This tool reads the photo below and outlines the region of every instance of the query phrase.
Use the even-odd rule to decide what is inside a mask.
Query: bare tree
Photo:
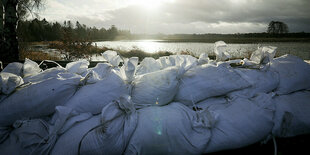
[[[0,59],[5,62],[10,62],[19,60],[18,40],[17,37],[17,29],[19,17],[25,16],[28,12],[33,12],[31,11],[35,8],[39,8],[42,4],[42,0],[1,0],[1,4],[2,12],[3,28],[0,46],[1,51],[0,55],[1,55]]]
[[[289,31],[287,24],[284,23],[279,21],[271,21],[268,26],[267,32],[273,34],[279,34],[288,33]]]

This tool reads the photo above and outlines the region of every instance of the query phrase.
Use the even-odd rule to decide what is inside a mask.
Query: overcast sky
[[[129,30],[134,33],[166,33],[170,34],[179,33],[237,33],[264,32],[269,22],[273,20],[284,21],[289,27],[290,32],[299,32],[301,31],[310,32],[310,0],[45,0],[45,8],[39,13],[41,18],[45,18],[49,21],[58,21],[62,23],[65,20],[77,21],[88,26],[92,26],[108,28],[113,25],[121,29]]]

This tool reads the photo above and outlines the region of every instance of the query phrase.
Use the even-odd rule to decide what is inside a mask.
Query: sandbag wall
[[[60,66],[44,70],[40,69],[39,65],[28,59],[23,63],[10,63],[0,74],[0,154],[138,154],[200,154],[243,147],[264,140],[268,137],[290,137],[310,133],[310,65],[306,63],[300,58],[290,55],[274,58],[275,47],[262,47],[253,53],[250,59],[224,61],[228,56],[217,49],[217,60],[210,60],[206,54],[202,54],[199,59],[186,55],[173,55],[157,59],[147,58],[138,63],[138,58],[123,59],[113,51],[108,51],[102,54],[109,63],[99,63],[96,67],[88,68],[89,62],[84,60],[74,62],[67,64],[66,69]],[[123,65],[118,67],[122,61]]]

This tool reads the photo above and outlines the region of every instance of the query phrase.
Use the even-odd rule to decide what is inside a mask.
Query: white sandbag
[[[139,105],[147,106],[148,105],[163,105],[167,104],[172,101],[177,91],[179,82],[178,77],[183,74],[182,73],[181,69],[178,67],[172,67],[162,70],[158,71],[138,76],[136,78],[133,82],[133,87],[131,93],[132,98],[133,102]]]
[[[226,95],[228,96],[232,99],[236,97],[253,98],[256,94],[261,93],[268,93],[276,89],[279,83],[279,77],[278,73],[269,70],[261,71],[263,70],[251,69],[239,68],[234,70],[244,79],[249,83],[251,84],[251,87],[240,90],[234,91]]]
[[[42,72],[40,72],[40,73],[33,76],[29,76],[24,78],[23,79],[25,83],[32,82],[32,83],[35,82],[39,82],[45,80],[49,78],[53,78],[57,77],[57,74],[61,73],[65,73],[66,71],[66,69],[61,67],[55,67],[47,69]]]
[[[258,64],[266,64],[271,61],[274,57],[275,56],[277,47],[271,46],[264,46],[259,48],[251,54],[250,61],[252,61]]]
[[[40,119],[35,119],[33,120],[17,121],[14,125],[15,130],[11,133],[9,137],[4,143],[0,144],[0,154],[45,154],[49,153],[44,151],[48,151],[41,146],[44,146],[44,139],[42,139],[48,135],[48,123]]]
[[[171,67],[172,65],[169,59],[169,56],[162,56],[164,57],[160,57],[160,58],[156,60],[160,65],[162,70],[163,69],[164,69],[168,67]]]
[[[242,98],[237,98],[229,103],[229,107],[223,108],[222,107],[218,110],[214,109],[214,113],[218,114],[218,122],[212,130],[212,136],[210,141],[204,153],[208,153],[213,152],[230,149],[240,148],[260,141],[267,137],[270,133],[272,129],[273,125],[273,120],[274,112],[275,108],[272,102],[272,94],[262,94],[250,100]]]
[[[130,83],[134,80],[136,72],[136,71],[138,64],[138,59],[139,61],[138,57],[132,57],[128,59],[126,59],[125,58],[124,63],[120,70],[121,74],[122,79],[128,83]]]
[[[10,63],[0,72],[5,72],[14,74],[18,76],[23,76],[23,64],[18,62],[12,62],[14,63]]]
[[[275,71],[279,73],[280,81],[279,85],[276,91],[275,92],[280,95],[287,94],[291,93],[292,92],[310,88],[310,65],[299,58],[295,56],[291,55],[285,55],[275,59],[272,61],[270,66],[271,70]]]
[[[70,109],[61,106],[56,108],[56,112],[53,118],[53,124],[51,125],[47,122],[43,120],[39,119],[16,121],[13,126],[15,128],[10,135],[9,140],[12,146],[5,148],[5,152],[12,154],[16,153],[16,149],[20,152],[17,154],[50,154],[52,149],[54,146],[58,137],[73,126],[75,124],[88,119],[93,115],[89,114],[78,114]]]
[[[291,137],[304,134],[309,134],[310,132],[310,93],[309,91],[303,91],[299,92],[296,92],[292,94],[276,96],[273,100],[276,106],[276,111],[274,119],[275,124],[272,132],[274,136],[281,137]]]
[[[2,102],[0,105],[0,126],[7,126],[13,124],[14,121],[21,119],[33,118],[50,115],[55,111],[55,107],[59,105],[63,105],[73,96],[76,91],[80,81],[80,77],[73,74],[58,74],[58,78],[51,78],[37,83],[33,83],[24,87],[17,89],[15,93],[12,94],[4,100]]]
[[[208,63],[210,60],[207,53],[203,53],[201,54],[200,55],[198,61],[198,63],[199,65],[208,64]]]
[[[38,64],[36,62],[32,61],[31,60],[26,58],[23,66],[23,77],[33,76],[40,73],[42,71]]]
[[[175,97],[175,100],[188,105],[192,105],[193,102],[199,102],[207,98],[217,96],[224,95],[231,91],[238,90],[245,88],[250,86],[250,84],[231,68],[224,65],[216,66],[208,64],[203,65],[192,68],[185,73],[181,80],[178,92]]]
[[[153,106],[141,109],[138,111],[139,115],[137,127],[130,141],[126,150],[125,154],[155,154],[153,155],[162,154],[201,154],[206,147],[211,136],[211,129],[215,120],[213,114],[208,111],[196,112],[183,105],[179,103],[174,102],[166,106]]]
[[[76,124],[67,131],[62,134],[58,139],[51,152],[51,155],[77,155],[78,153],[79,143],[84,135],[90,130],[94,127],[100,124],[100,115],[96,115],[98,116],[94,116],[87,120]]]
[[[122,78],[117,75],[114,71],[115,70],[111,70],[111,71],[112,72],[108,73],[108,76],[94,84],[89,84],[82,87],[78,90],[75,94],[65,105],[66,106],[72,108],[78,112],[81,113],[87,112],[91,112],[93,114],[97,114],[101,112],[102,108],[108,104],[112,101],[117,99],[121,96],[125,94],[128,94],[128,90],[127,86],[122,79]]]
[[[214,98],[209,98],[193,105],[192,106],[188,106],[190,107],[194,110],[208,110],[212,111],[222,109],[227,107],[231,104],[228,104],[229,102],[227,98],[223,97],[212,97]]]
[[[198,64],[198,60],[194,57],[190,55],[172,55],[168,57],[172,58],[169,60],[173,60],[174,67],[175,66],[182,67],[186,70],[187,70],[192,67],[196,66]]]
[[[231,58],[230,54],[226,51],[227,45],[224,41],[218,41],[216,42],[215,42],[214,46],[214,50],[216,57],[216,61],[224,61],[230,58]]]
[[[86,72],[90,63],[88,62],[90,61],[84,60],[78,60],[80,61],[71,62],[66,65],[66,69],[69,71],[67,72],[74,73],[81,75]]]
[[[0,94],[5,94],[7,95],[13,92],[16,88],[24,83],[23,79],[19,76],[14,74],[5,72],[1,72],[0,75]]]
[[[104,58],[106,60],[113,66],[115,67],[119,66],[120,63],[124,61],[121,59],[121,57],[114,51],[109,50],[105,51],[105,52],[101,54]]]
[[[132,135],[136,128],[138,121],[138,115],[136,112],[134,105],[131,100],[129,96],[122,96],[119,101],[112,102],[102,109],[101,118],[101,125],[94,128],[87,133],[84,138],[81,142],[80,153],[83,154],[109,154],[114,155],[123,154]]]
[[[93,68],[88,69],[88,73],[89,74],[85,75],[90,77],[84,77],[87,78],[85,82],[87,83],[85,84],[93,84],[100,81],[101,80],[102,80],[109,75],[109,74],[113,68],[109,63],[99,63]]]
[[[8,138],[12,129],[11,127],[0,127],[0,145]]]
[[[153,72],[157,71],[161,69],[160,63],[153,58],[151,57],[148,57],[144,58],[138,66],[137,68],[136,75],[140,75]]]

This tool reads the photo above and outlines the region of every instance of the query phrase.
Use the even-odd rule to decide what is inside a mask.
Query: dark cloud
[[[113,24],[118,27],[131,30],[138,33],[156,33],[160,32],[165,33],[227,33],[260,32],[265,31],[268,23],[273,20],[277,20],[285,22],[289,27],[291,32],[299,32],[301,31],[310,32],[310,13],[309,8],[310,4],[310,0],[175,0],[174,3],[164,3],[156,10],[149,10],[136,5],[130,5],[98,13],[98,17],[110,17],[100,19],[93,16],[68,16],[68,18],[74,18],[75,20],[79,20],[88,25],[102,26],[106,27]]]

